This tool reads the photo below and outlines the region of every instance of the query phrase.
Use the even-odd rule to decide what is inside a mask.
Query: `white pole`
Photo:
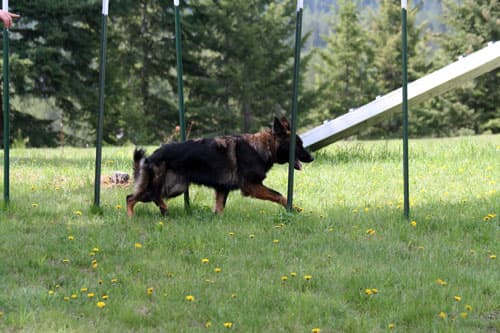
[[[102,14],[106,16],[108,16],[109,6],[109,0],[103,0],[102,3]]]
[[[175,6],[179,6],[179,0],[174,0],[174,4]]]
[[[304,0],[297,0],[297,12],[301,10],[302,8],[303,10],[303,6]]]
[[[8,4],[8,0],[3,0],[2,3],[2,9],[6,11],[8,11],[8,6],[9,8]]]
[[[401,0],[401,6],[403,9],[407,9],[407,0]]]

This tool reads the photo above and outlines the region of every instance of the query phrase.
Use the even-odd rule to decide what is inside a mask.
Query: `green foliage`
[[[485,46],[487,42],[500,40],[500,3],[496,0],[471,1],[467,0],[462,2],[445,1],[446,6],[445,17],[450,30],[448,34],[440,36],[440,40],[446,59],[454,59],[459,56],[475,51]],[[472,127],[475,133],[481,133],[485,130],[499,131],[497,127],[486,125],[490,120],[492,125],[500,116],[500,93],[498,86],[500,75],[500,70],[497,69],[477,79],[473,85],[457,91],[454,98],[459,102],[472,109],[474,113],[474,120]]]
[[[482,332],[499,330],[498,274],[499,235],[500,197],[498,193],[500,136],[410,141],[411,221],[404,220],[402,211],[401,154],[399,141],[339,143],[316,153],[316,160],[295,176],[295,203],[304,209],[300,214],[289,214],[275,204],[241,197],[237,192],[231,194],[223,217],[212,214],[213,190],[191,186],[192,214],[184,212],[182,197],[170,201],[170,216],[162,218],[154,204],[138,204],[133,220],[125,215],[125,197],[132,188],[102,186],[102,214],[92,213],[94,151],[90,149],[15,149],[16,164],[12,165],[11,205],[0,211],[0,269],[2,292],[0,296],[0,331],[69,332],[205,332],[207,323],[214,332],[230,331],[223,323],[232,323],[234,332],[311,332],[314,327],[324,332],[387,332],[391,323],[398,332]],[[130,170],[132,147],[119,148],[103,147],[103,176],[118,170]],[[268,185],[283,192],[286,188],[287,166],[276,166],[265,181]]]
[[[353,1],[340,1],[338,12],[334,18],[334,25],[326,39],[327,45],[320,53],[321,61],[317,66],[318,83],[321,94],[321,113],[323,117],[335,117],[345,113],[345,111],[367,103],[375,94],[374,90],[373,73],[372,66],[374,55],[370,48],[367,33],[362,27],[359,15],[359,9]]]

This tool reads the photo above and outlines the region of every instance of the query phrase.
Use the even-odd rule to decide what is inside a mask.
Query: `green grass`
[[[170,216],[162,218],[154,204],[138,204],[133,220],[126,216],[124,197],[132,188],[102,188],[102,214],[92,214],[94,165],[95,152],[91,149],[27,149],[11,151],[11,203],[0,214],[0,331],[11,332],[206,332],[310,332],[317,327],[323,332],[386,332],[393,323],[395,332],[500,332],[500,261],[492,257],[499,254],[500,176],[500,139],[499,135],[467,138],[410,141],[410,168],[411,220],[416,222],[415,227],[403,218],[401,146],[399,141],[342,142],[316,153],[316,160],[296,174],[295,203],[304,209],[300,214],[290,214],[275,204],[241,197],[237,192],[231,193],[224,216],[213,215],[214,196],[211,190],[195,186],[191,188],[191,213],[184,212],[182,197],[169,201]],[[103,151],[103,175],[115,170],[130,171],[132,148],[108,148]],[[269,173],[266,185],[286,193],[287,166],[278,166]],[[98,300],[107,303],[103,309],[96,306]],[[366,289],[377,289],[377,293],[366,295]],[[230,322],[233,328],[223,327]]]

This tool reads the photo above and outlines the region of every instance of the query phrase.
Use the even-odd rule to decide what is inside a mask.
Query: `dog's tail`
[[[133,158],[133,168],[134,178],[136,182],[139,178],[141,166],[141,161],[146,158],[146,153],[144,149],[137,149],[137,147],[134,151]]]

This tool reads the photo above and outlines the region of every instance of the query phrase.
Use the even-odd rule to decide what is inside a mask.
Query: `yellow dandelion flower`
[[[52,290],[49,290],[48,293],[51,297],[52,296],[56,293]]]
[[[291,272],[290,275],[292,278],[293,278],[297,276],[297,273],[295,272]]]
[[[69,301],[70,299],[70,297],[66,296],[64,296],[63,299],[65,301]]]
[[[138,249],[142,248],[142,244],[141,243],[137,243],[137,241],[134,245],[135,248]]]
[[[438,315],[441,319],[445,319],[447,318],[447,314],[445,312],[441,311]]]
[[[251,234],[248,236],[252,239],[256,238],[255,237],[255,234]]]
[[[488,257],[493,260],[497,258],[497,256],[493,254]]]
[[[442,286],[446,286],[447,284],[447,282],[439,278],[436,280],[436,283]]]
[[[373,293],[371,289],[365,289],[365,291],[364,291],[367,296],[371,296]]]
[[[104,300],[108,300],[109,298],[110,297],[106,294],[103,294],[101,298]]]
[[[237,298],[237,294],[236,293],[232,293],[231,296],[231,298]]]
[[[465,319],[466,317],[467,319],[468,313],[466,312],[462,312],[461,311],[460,316]]]
[[[285,282],[288,280],[288,276],[285,275],[281,277],[281,279],[284,283]]]
[[[472,307],[472,306],[468,304],[466,305],[465,306],[466,311],[471,312],[473,308]]]
[[[72,294],[71,297],[71,299],[77,299],[78,297],[78,295],[76,294]]]
[[[88,291],[88,288],[84,287],[83,286],[80,290],[80,292],[84,293]]]
[[[99,285],[102,285],[103,284],[103,280],[101,279],[99,279],[98,282]]]
[[[103,308],[107,305],[105,304],[107,303],[100,301],[96,303],[96,306],[99,308]]]
[[[88,298],[92,298],[96,295],[92,292],[89,292],[87,295]]]
[[[70,241],[73,241],[74,240],[74,236],[72,235],[70,235],[66,238]]]
[[[314,328],[310,331],[313,333],[320,333],[321,331],[321,329],[319,328]]]
[[[211,321],[207,321],[205,324],[205,328],[210,328],[212,325]]]
[[[98,265],[97,260],[92,260],[92,264],[91,262],[92,266],[92,268],[95,269],[99,266]]]
[[[214,270],[215,273],[220,273],[221,272],[221,268],[220,267],[216,267]]]
[[[376,232],[376,230],[372,228],[370,228],[366,230],[366,234],[370,235],[374,235]]]
[[[78,210],[73,212],[75,213],[74,214],[78,216],[82,216],[83,215],[82,211]]]
[[[273,241],[274,244],[278,244],[279,242],[279,240],[275,239]]]
[[[39,206],[38,203],[32,203],[32,206],[33,208],[37,208]]]
[[[164,226],[164,222],[163,221],[159,221],[158,224],[159,227],[163,227]]]
[[[388,325],[388,329],[390,330],[394,330],[396,327],[397,326],[393,323],[389,323]]]
[[[192,302],[195,300],[195,297],[191,295],[187,295],[185,298],[187,301]]]
[[[312,275],[306,275],[305,274],[304,279],[308,281],[312,279]]]
[[[154,289],[155,288],[151,287],[147,289],[147,293],[148,295],[152,295],[154,291]]]
[[[205,264],[209,263],[209,259],[208,258],[204,258],[200,261],[204,264]]]
[[[118,204],[114,207],[119,210],[120,209],[122,208],[122,205]]]
[[[235,234],[234,232],[229,232],[228,235],[232,237],[236,235]]]
[[[364,210],[365,214],[367,212],[369,212],[369,208],[367,207],[365,207]]]
[[[97,247],[94,247],[94,249],[93,247],[91,251],[95,253],[97,253],[101,250]]]
[[[231,322],[226,322],[223,324],[225,328],[231,329],[233,327],[233,323]]]
[[[412,227],[416,227],[417,226],[417,222],[415,221],[411,221],[410,224]]]
[[[66,259],[64,259],[61,261],[65,264],[69,264],[70,260],[65,258]]]
[[[458,295],[454,296],[454,300],[458,302],[460,302],[462,298],[461,296],[456,296]]]
[[[111,278],[111,283],[115,284],[118,283],[118,279],[117,278],[113,278],[112,280]]]
[[[372,288],[371,291],[373,294],[377,294],[378,293],[378,289],[376,288]]]

